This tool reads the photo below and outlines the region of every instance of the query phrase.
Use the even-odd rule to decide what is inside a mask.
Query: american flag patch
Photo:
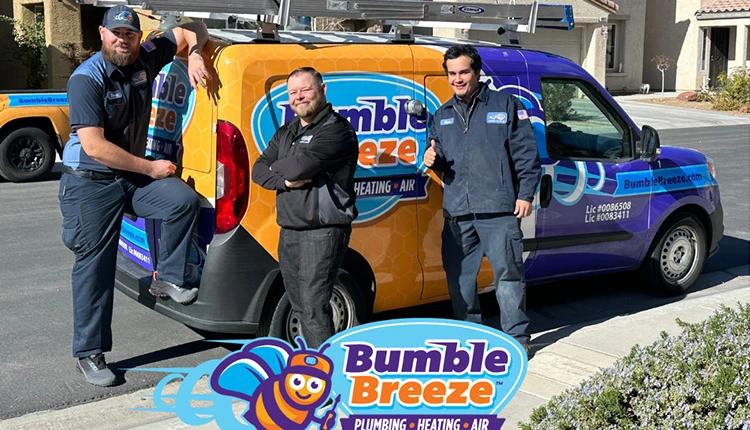
[[[149,40],[142,43],[141,46],[146,52],[150,52],[154,50],[156,47],[154,43],[151,41]]]
[[[518,119],[523,120],[525,120],[529,118],[528,114],[526,110],[518,110],[517,113]]]

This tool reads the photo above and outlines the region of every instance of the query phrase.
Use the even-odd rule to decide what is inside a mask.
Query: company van
[[[278,128],[294,117],[286,96],[286,76],[297,67],[311,66],[323,73],[329,103],[356,128],[360,146],[355,186],[359,213],[331,301],[337,332],[367,320],[375,313],[449,299],[440,253],[443,221],[441,178],[423,165],[430,114],[453,95],[442,67],[443,53],[455,40],[416,35],[408,42],[395,43],[392,34],[281,32],[277,43],[259,43],[253,30],[211,30],[207,61],[219,76],[212,91],[191,91],[183,59],[169,64],[156,79],[148,146],[150,155],[177,161],[181,177],[200,195],[203,204],[190,258],[189,278],[200,289],[196,303],[187,306],[153,297],[147,292],[159,251],[159,221],[123,218],[116,287],[128,296],[184,324],[202,331],[292,337],[300,333],[299,321],[293,320],[278,267],[275,195],[250,181],[251,167]],[[529,216],[522,223],[526,277],[530,285],[614,272],[641,271],[653,290],[662,294],[681,294],[694,283],[723,233],[723,216],[713,162],[695,150],[660,146],[658,133],[647,125],[640,130],[600,84],[578,65],[557,55],[478,41],[459,41],[474,44],[483,60],[481,79],[493,90],[509,93],[523,103],[530,117],[544,173]],[[481,291],[492,290],[493,272],[486,260],[478,279]]]

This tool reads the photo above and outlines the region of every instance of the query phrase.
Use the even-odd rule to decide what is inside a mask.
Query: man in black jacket
[[[334,283],[348,246],[352,222],[356,217],[354,176],[359,148],[356,133],[348,121],[333,110],[325,95],[326,87],[319,72],[309,66],[294,70],[286,80],[290,106],[297,115],[293,120],[279,128],[253,167],[252,180],[264,188],[276,191],[277,222],[281,227],[278,251],[280,268],[293,316],[301,321],[303,337],[310,348],[317,348],[334,334],[332,311],[330,304]]]
[[[519,221],[532,213],[532,200],[541,176],[540,161],[528,114],[521,103],[508,95],[491,89],[479,81],[482,59],[472,45],[454,45],[445,52],[443,66],[455,95],[440,107],[433,116],[430,132],[431,146],[425,151],[424,162],[427,167],[444,172],[444,210],[445,222],[442,240],[442,257],[455,318],[478,323],[483,323],[477,292],[477,277],[483,256],[487,256],[495,272],[495,292],[499,305],[502,330],[520,342],[528,354],[529,334],[527,330],[529,320],[526,314],[526,287],[524,273],[522,235]]]

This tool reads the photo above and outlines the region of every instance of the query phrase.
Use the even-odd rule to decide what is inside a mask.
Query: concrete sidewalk
[[[658,131],[677,128],[713,127],[718,126],[747,125],[750,129],[750,115],[742,115],[723,112],[671,106],[643,102],[637,100],[661,98],[661,94],[637,94],[639,95],[619,96],[614,97],[618,103],[638,126],[649,125],[653,127]],[[675,98],[678,93],[665,93],[664,98]]]
[[[529,363],[529,370],[520,390],[499,416],[508,419],[502,430],[517,430],[519,421],[527,421],[533,409],[545,404],[553,396],[575,386],[602,368],[610,366],[619,358],[627,354],[634,345],[648,345],[657,340],[662,331],[672,334],[680,333],[676,318],[689,322],[702,322],[723,305],[736,308],[738,302],[750,304],[750,265],[701,275],[692,292],[680,300],[628,315],[622,315],[596,322],[587,322],[581,325],[556,328],[552,334],[548,332],[536,333],[532,339],[533,357]],[[192,428],[213,429],[219,428],[214,423],[199,427],[191,427],[184,424],[174,415],[130,410],[134,408],[152,407],[150,396],[153,390],[144,391],[56,411],[44,411],[0,422],[0,429],[11,430],[51,428],[63,430],[85,428],[105,427],[109,429],[168,430]],[[246,405],[235,401],[235,412],[240,414]],[[538,343],[533,339],[555,339],[550,344]],[[205,386],[198,391],[208,390]]]

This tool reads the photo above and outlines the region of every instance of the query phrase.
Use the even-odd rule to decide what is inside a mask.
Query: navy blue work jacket
[[[491,89],[481,82],[468,107],[454,95],[433,114],[427,145],[434,139],[438,157],[432,169],[443,172],[444,190],[444,216],[453,217],[471,214],[513,213],[517,199],[531,202],[536,191],[541,175],[540,161],[530,121],[522,104],[511,96]]]

